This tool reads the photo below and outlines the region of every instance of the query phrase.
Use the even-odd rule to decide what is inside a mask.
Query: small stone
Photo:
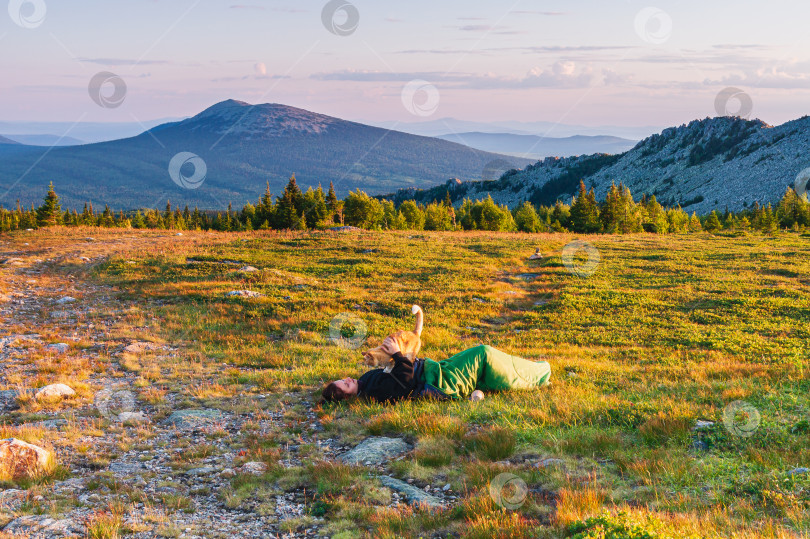
[[[450,490],[451,489],[451,485],[448,483],[449,484],[445,484],[443,488],[442,486],[442,490],[446,492]]]
[[[708,451],[708,444],[705,442],[701,440],[694,440],[691,447],[697,451]]]
[[[0,441],[0,476],[8,476],[15,480],[36,478],[49,471],[52,465],[53,458],[50,452],[40,447],[13,438]]]
[[[65,343],[59,343],[55,344],[50,344],[45,347],[45,351],[55,354],[60,355],[67,353],[69,349],[69,345]]]
[[[537,248],[535,253],[529,257],[529,260],[542,260],[544,257],[542,253],[540,248]]]
[[[193,469],[185,471],[183,475],[195,477],[198,476],[212,475],[216,470],[215,468],[208,466]]]
[[[714,426],[715,423],[713,421],[701,420],[697,420],[695,427],[691,430],[697,430],[708,429]]]
[[[788,476],[798,475],[803,474],[810,473],[810,468],[802,467],[798,468],[796,468],[788,472]]]
[[[52,384],[42,388],[36,393],[35,398],[38,400],[44,399],[59,398],[71,397],[75,395],[75,390],[64,384]]]
[[[475,297],[473,299],[474,302],[481,303],[485,303],[485,300],[481,298]]]
[[[238,271],[242,273],[254,273],[259,271],[259,269],[249,265],[248,265],[241,267]]]
[[[553,466],[560,466],[565,464],[565,461],[561,459],[550,458],[546,458],[538,462],[537,466],[540,468],[545,468]]]
[[[244,290],[239,290],[237,291],[231,291],[225,294],[227,298],[228,297],[253,298],[263,297],[263,294],[254,291]]]
[[[244,464],[241,469],[242,473],[253,475],[262,475],[267,472],[268,467],[266,463],[260,462],[249,462]]]
[[[65,296],[55,301],[57,302],[54,303],[61,305],[66,304],[73,303],[77,301],[76,298],[69,296]]]

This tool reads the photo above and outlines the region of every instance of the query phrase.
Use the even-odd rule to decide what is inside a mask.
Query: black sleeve
[[[363,391],[364,395],[380,402],[390,402],[410,397],[416,386],[416,382],[414,378],[414,363],[407,357],[398,352],[393,357],[395,364],[390,373],[379,372]]]

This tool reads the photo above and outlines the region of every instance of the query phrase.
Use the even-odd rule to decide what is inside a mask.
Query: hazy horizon
[[[221,100],[236,99],[253,103],[276,102],[363,123],[404,122],[450,118],[478,122],[524,121],[599,126],[670,126],[717,114],[716,97],[727,87],[736,87],[750,105],[746,113],[775,126],[808,113],[810,52],[803,45],[808,6],[777,2],[764,5],[753,2],[662,2],[657,6],[630,1],[609,5],[596,2],[518,1],[506,7],[483,2],[446,2],[441,5],[418,0],[407,5],[382,5],[364,1],[347,2],[255,0],[239,4],[229,1],[150,2],[83,0],[66,5],[44,0],[11,0],[8,16],[0,17],[0,47],[4,48],[1,121],[127,122],[191,116]],[[127,85],[122,101],[98,107],[88,95],[88,85],[97,84],[108,97],[113,93],[109,78],[91,83],[100,71],[112,73]],[[740,104],[732,99],[728,112],[737,112]]]

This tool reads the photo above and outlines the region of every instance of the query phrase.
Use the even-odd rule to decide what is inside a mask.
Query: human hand
[[[401,350],[397,342],[393,337],[389,336],[383,342],[381,346],[382,350],[386,353],[392,356],[395,354],[400,352]]]

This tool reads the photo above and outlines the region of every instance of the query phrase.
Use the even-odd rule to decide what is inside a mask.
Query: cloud
[[[173,62],[161,60],[143,60],[139,61],[135,59],[105,58],[76,58],[81,62],[98,64],[108,67],[143,65],[173,65]]]
[[[305,13],[309,11],[303,9],[292,7],[267,7],[258,5],[242,4],[235,4],[229,6],[230,9],[247,10],[257,10],[278,12],[291,13]]]
[[[517,89],[540,88],[582,88],[600,85],[624,83],[627,79],[612,71],[604,70],[598,73],[589,66],[580,68],[576,63],[569,61],[559,61],[544,69],[535,67],[522,77],[509,77],[492,74],[425,72],[396,72],[345,70],[311,75],[312,79],[324,81],[377,82],[408,82],[419,79],[448,88],[463,89]]]
[[[791,71],[783,66],[769,66],[753,71],[749,71],[742,74],[732,74],[716,79],[704,79],[704,85],[711,86],[738,86],[744,88],[783,89],[810,89],[810,74],[806,71]]]
[[[563,12],[546,11],[526,10],[515,10],[510,12],[510,14],[530,15],[553,16],[560,16],[567,15],[567,13]]]
[[[266,75],[267,73],[267,69],[265,64],[261,62],[259,62],[254,65],[254,71],[259,75]]]
[[[223,77],[212,79],[211,78],[211,82],[231,82],[251,80],[277,80],[290,79],[290,76],[282,75],[277,75],[257,74],[255,75],[246,75],[239,77]]]
[[[529,54],[541,54],[546,53],[558,55],[564,53],[597,52],[629,50],[639,48],[635,46],[603,46],[596,45],[592,46],[537,46],[515,47],[489,47],[472,50],[466,49],[414,49],[395,51],[398,54],[478,54],[487,55],[497,53],[502,53],[521,52]]]

